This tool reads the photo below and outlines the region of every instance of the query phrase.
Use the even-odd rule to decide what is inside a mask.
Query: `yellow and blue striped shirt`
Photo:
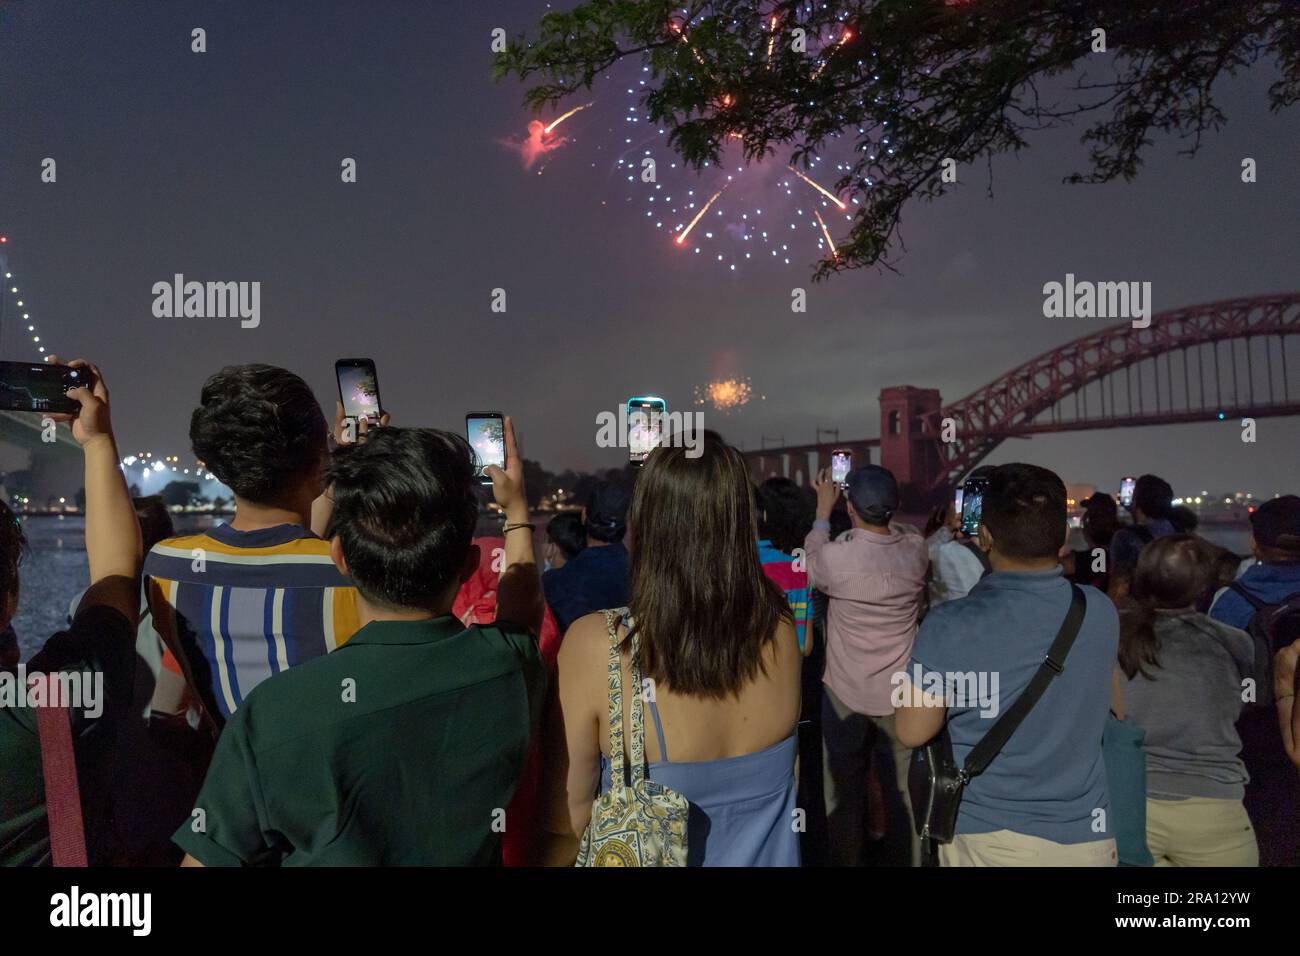
[[[268,677],[341,646],[359,629],[355,587],[335,567],[329,555],[329,544],[298,525],[283,525],[242,533],[222,523],[202,533],[166,539],[154,546],[143,565],[154,624],[168,645],[183,649],[209,713],[220,720],[229,719],[252,688]],[[164,664],[178,673],[180,668],[169,652]]]

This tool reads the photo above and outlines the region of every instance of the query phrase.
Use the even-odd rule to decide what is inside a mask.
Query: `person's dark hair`
[[[0,500],[0,595],[11,596],[16,595],[19,582],[19,567],[28,552],[28,543],[20,522],[7,504]]]
[[[556,545],[567,560],[573,559],[586,545],[586,529],[585,529],[579,512],[567,511],[556,514],[546,525],[546,538]]]
[[[1100,508],[1088,508],[1082,516],[1081,525],[1085,537],[1091,546],[1096,547],[1109,548],[1115,533],[1120,529],[1121,525],[1116,513]]]
[[[1195,531],[1199,524],[1199,518],[1193,510],[1185,505],[1173,506],[1169,511],[1167,517],[1177,533],[1190,533]]]
[[[334,506],[326,537],[339,537],[351,580],[368,602],[390,608],[436,610],[462,572],[479,515],[473,450],[461,436],[432,429],[387,427],[371,431],[364,443],[339,447],[324,473]]]
[[[1162,479],[1154,475],[1147,474],[1139,477],[1136,481],[1132,500],[1134,507],[1139,508],[1148,519],[1168,519],[1172,506],[1173,494],[1171,486]]]
[[[1300,498],[1295,495],[1284,495],[1264,502],[1251,513],[1250,520],[1253,536],[1260,561],[1265,564],[1278,565],[1292,565],[1300,563]]]
[[[758,526],[758,537],[769,540],[780,551],[789,554],[802,545],[812,525],[815,514],[815,506],[811,504],[803,489],[792,480],[784,477],[771,477],[759,486],[756,493]]]
[[[609,480],[598,483],[593,487],[587,499],[585,529],[587,536],[601,542],[614,543],[621,541],[626,533],[628,510],[631,498],[630,491],[621,481]]]
[[[133,498],[133,503],[141,531],[143,548],[143,553],[147,555],[155,544],[174,535],[174,523],[160,494]]]
[[[1119,660],[1122,669],[1129,678],[1139,673],[1150,679],[1149,667],[1159,667],[1159,641],[1154,627],[1156,610],[1194,607],[1204,592],[1213,572],[1213,557],[1201,540],[1191,534],[1174,534],[1153,540],[1143,548],[1133,573],[1129,603],[1121,610],[1121,633]]]
[[[683,694],[723,698],[738,691],[763,670],[763,654],[782,620],[794,623],[784,594],[764,573],[756,550],[757,528],[753,488],[743,456],[714,435],[704,435],[698,458],[688,458],[686,448],[661,446],[652,451],[635,486],[628,522],[633,542],[630,565],[630,606],[639,632],[645,674]]]
[[[1067,533],[1067,513],[1066,490],[1063,482],[1053,471],[1031,464],[1012,463],[994,467],[989,473],[989,485],[983,496],[981,520],[988,528],[1000,553],[1014,559],[1029,560],[1056,557],[1064,543]]]
[[[319,467],[327,450],[328,429],[322,411],[306,382],[292,372],[261,363],[226,367],[204,382],[199,405],[191,417],[190,436],[193,451],[204,467],[246,501],[269,504],[307,473]]]

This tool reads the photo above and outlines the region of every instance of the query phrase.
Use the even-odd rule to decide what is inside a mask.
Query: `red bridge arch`
[[[900,386],[881,389],[881,438],[838,443],[856,449],[865,461],[871,447],[880,447],[880,462],[894,472],[904,489],[906,505],[916,509],[943,499],[957,482],[1006,439],[1042,433],[1213,420],[1219,417],[1264,417],[1300,414],[1300,371],[1290,363],[1300,358],[1300,343],[1287,343],[1288,336],[1300,336],[1300,292],[1233,299],[1167,311],[1154,315],[1145,329],[1123,323],[1090,333],[1031,359],[960,400],[943,406],[937,390]],[[829,462],[830,443],[765,449],[748,453],[752,472],[759,481],[774,474],[805,475]],[[807,455],[816,453],[817,462],[810,465]],[[1074,414],[1065,406],[1074,398]]]

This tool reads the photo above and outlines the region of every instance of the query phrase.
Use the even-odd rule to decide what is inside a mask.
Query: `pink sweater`
[[[806,562],[809,584],[828,595],[827,656],[824,684],[847,706],[857,713],[881,717],[895,712],[891,698],[893,673],[905,668],[911,653],[928,562],[927,542],[919,535],[898,533],[880,534],[854,528],[830,542],[826,522],[818,522],[805,540]]]

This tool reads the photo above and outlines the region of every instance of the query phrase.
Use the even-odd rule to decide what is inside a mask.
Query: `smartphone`
[[[967,479],[963,484],[963,492],[961,530],[964,534],[973,535],[977,533],[982,513],[982,502],[983,496],[988,486],[988,479],[984,477],[973,477]]]
[[[76,414],[80,408],[79,403],[65,394],[68,389],[93,384],[93,376],[89,369],[42,363],[0,362],[0,410]]]
[[[1136,481],[1135,477],[1124,477],[1121,482],[1119,497],[1119,502],[1123,507],[1128,508],[1131,506],[1135,489]]]
[[[663,437],[662,430],[667,406],[664,399],[654,396],[629,397],[627,406],[629,461],[636,465],[642,465],[652,450],[659,445]]]
[[[852,452],[847,449],[836,449],[832,451],[831,462],[832,481],[843,488],[852,466]]]
[[[466,431],[467,439],[475,454],[475,472],[483,485],[492,485],[492,480],[483,470],[490,465],[496,465],[504,469],[506,465],[504,426],[504,417],[501,412],[489,411],[485,412],[471,412],[466,415]]]
[[[962,485],[958,485],[954,492],[953,514],[960,515],[962,511],[964,494],[964,490]]]
[[[340,398],[345,416],[358,421],[364,419],[377,423],[383,414],[377,382],[377,374],[373,360],[362,358],[337,360],[335,364]]]

